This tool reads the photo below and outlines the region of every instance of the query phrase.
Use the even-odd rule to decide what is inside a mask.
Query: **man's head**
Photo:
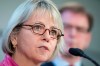
[[[62,18],[62,20],[64,24],[64,32],[65,30],[64,34],[65,44],[64,48],[63,48],[66,53],[68,53],[68,49],[71,48],[79,48],[83,50],[86,50],[84,49],[88,48],[89,44],[90,44],[91,36],[91,30],[93,25],[93,21],[92,17],[84,8],[84,7],[78,4],[69,4],[71,5],[67,5],[61,8],[60,11]]]

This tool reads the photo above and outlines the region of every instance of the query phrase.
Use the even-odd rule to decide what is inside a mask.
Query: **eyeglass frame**
[[[17,27],[21,28],[19,27],[24,28],[23,26],[28,26],[32,28],[28,29],[29,30],[33,29],[32,30],[32,32],[39,35],[43,35],[46,31],[47,30],[49,30],[49,36],[50,34],[50,29],[45,29],[43,33],[41,34],[34,32],[33,28],[36,23],[32,25],[22,24],[20,24],[15,27],[19,28]],[[64,35],[60,29],[56,28],[54,28],[60,31],[61,33],[61,35],[58,35],[57,38],[58,40],[61,36],[65,36]],[[46,26],[44,25],[43,23],[44,27]],[[25,29],[26,29],[26,28],[25,27]]]
[[[85,29],[85,28],[77,26],[73,26],[69,24],[64,24],[64,27],[65,31],[68,30],[75,28],[78,33],[83,33],[81,34],[85,33],[88,33],[89,31],[89,29]]]

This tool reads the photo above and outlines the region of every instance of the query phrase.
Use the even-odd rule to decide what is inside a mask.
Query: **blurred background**
[[[100,64],[100,0],[52,0],[55,4],[56,2],[56,4],[58,8],[64,4],[66,2],[74,2],[72,1],[77,2],[78,2],[82,4],[82,6],[83,4],[85,8],[93,15],[94,19],[94,25],[92,33],[93,36],[92,37],[91,45],[90,45],[89,49],[86,50],[85,53],[95,60]],[[19,4],[20,4],[24,1],[26,0],[0,0],[0,37],[1,39],[1,35],[3,31],[4,29],[5,31],[5,28],[13,12]],[[87,59],[83,59],[84,62],[86,66],[93,66],[93,64],[89,61]],[[1,42],[0,45],[0,62],[4,57],[4,53],[2,51],[1,46]]]

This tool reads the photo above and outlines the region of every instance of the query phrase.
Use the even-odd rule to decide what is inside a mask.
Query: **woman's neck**
[[[40,66],[41,64],[34,61],[33,59],[29,58],[26,56],[17,52],[11,57],[15,60],[14,61],[19,65],[17,66]]]

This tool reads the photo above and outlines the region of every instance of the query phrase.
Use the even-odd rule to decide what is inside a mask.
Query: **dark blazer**
[[[55,66],[54,63],[50,62],[45,62],[47,63],[44,63],[40,66]]]
[[[55,63],[51,62],[47,62],[41,65],[42,66],[57,66],[53,64]],[[81,66],[84,66],[82,63]]]

